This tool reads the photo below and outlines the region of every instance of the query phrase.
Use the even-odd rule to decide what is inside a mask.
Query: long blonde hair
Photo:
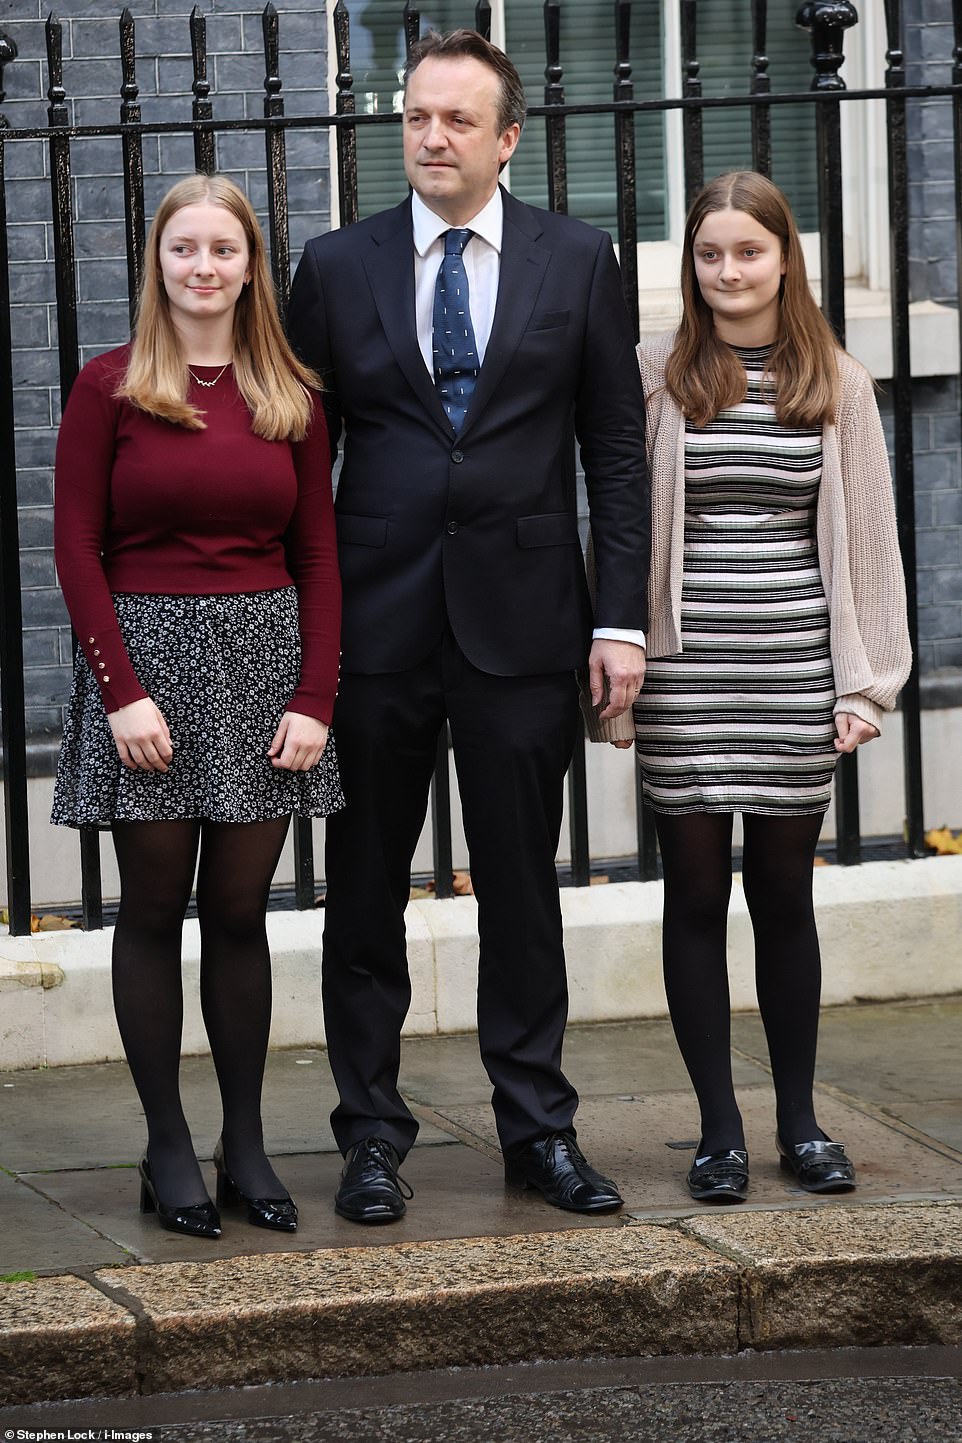
[[[704,426],[721,411],[746,399],[746,374],[734,351],[716,335],[713,313],[703,297],[695,273],[693,243],[701,224],[710,213],[729,209],[744,212],[780,240],[786,267],[780,291],[777,334],[766,372],[774,378],[776,414],[780,424],[813,428],[833,419],[838,401],[838,342],[810,292],[798,230],[788,202],[781,190],[765,177],[749,170],[724,173],[707,184],[693,202],[686,221],[681,267],[682,318],[666,368],[666,387],[682,412],[698,426]]]
[[[189,374],[182,342],[171,318],[170,307],[160,270],[160,244],[163,231],[179,209],[198,204],[221,206],[241,224],[248,245],[250,278],[238,298],[233,314],[233,365],[236,386],[251,412],[253,433],[268,440],[302,440],[307,431],[314,407],[309,391],[322,388],[318,376],[295,357],[281,326],[263,238],[251,202],[240,188],[225,176],[197,174],[177,182],[162,198],[146,239],[143,277],[126,374],[116,393],[150,414],[193,431],[206,428],[202,412],[187,400]]]

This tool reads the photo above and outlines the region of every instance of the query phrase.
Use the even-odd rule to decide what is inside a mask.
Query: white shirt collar
[[[416,192],[412,192],[412,219],[414,246],[422,260],[433,243],[451,227],[448,222],[427,207]],[[476,216],[467,222],[465,228],[469,229],[488,243],[500,254],[503,232],[503,205],[500,187],[497,187],[491,198]]]

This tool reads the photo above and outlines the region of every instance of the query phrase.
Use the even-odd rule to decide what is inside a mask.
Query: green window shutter
[[[614,7],[610,0],[584,0],[561,5],[560,54],[567,103],[605,103],[612,99],[616,50]],[[612,116],[569,116],[566,127],[569,214],[616,233],[616,161]],[[667,223],[664,115],[656,113],[637,116],[635,126],[638,236],[641,241],[664,239]],[[545,57],[543,6],[540,0],[505,0],[506,49],[521,73],[529,104],[543,104]],[[637,0],[633,7],[630,58],[636,99],[655,98],[663,94],[663,42],[660,0]],[[530,118],[510,169],[511,192],[534,205],[547,206],[545,123],[541,118]]]
[[[704,96],[746,95],[750,87],[752,43],[750,6],[743,0],[713,0],[698,6],[696,48]],[[801,230],[818,230],[817,193],[817,164],[813,105],[771,106],[772,178],[786,191]],[[812,76],[809,34],[794,26],[795,4],[768,6],[767,46],[772,93],[808,91]],[[723,171],[752,168],[751,127],[749,107],[703,111],[704,173],[706,181]]]

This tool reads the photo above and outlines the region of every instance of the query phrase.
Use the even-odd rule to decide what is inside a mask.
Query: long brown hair
[[[313,408],[309,390],[320,390],[319,377],[294,356],[281,326],[263,238],[252,204],[242,190],[225,176],[196,174],[177,182],[162,198],[146,239],[143,278],[126,374],[116,393],[150,414],[192,430],[205,429],[203,413],[187,400],[189,374],[182,342],[172,320],[169,303],[160,273],[160,243],[163,232],[176,212],[189,205],[206,204],[221,206],[241,224],[248,245],[250,279],[238,297],[233,316],[233,362],[235,382],[251,413],[253,433],[269,440],[302,440],[309,426]]]
[[[692,203],[686,222],[681,266],[682,318],[666,368],[666,387],[682,412],[698,426],[704,426],[721,411],[746,399],[746,372],[731,348],[718,337],[711,309],[702,296],[695,272],[693,244],[699,229],[708,214],[727,209],[744,212],[781,241],[785,269],[780,292],[776,338],[766,372],[776,384],[775,405],[780,424],[813,428],[833,419],[838,397],[837,339],[819,309],[810,290],[798,230],[788,202],[781,190],[764,176],[749,170],[724,173],[707,184]]]

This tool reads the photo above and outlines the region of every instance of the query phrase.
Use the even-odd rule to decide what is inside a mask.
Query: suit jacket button
[[[453,535],[457,533],[459,529],[459,526],[457,522],[452,520],[446,524],[446,530],[449,535]]]
[[[456,447],[451,454],[451,458],[454,463],[461,463],[464,458],[464,454],[462,450]]]

